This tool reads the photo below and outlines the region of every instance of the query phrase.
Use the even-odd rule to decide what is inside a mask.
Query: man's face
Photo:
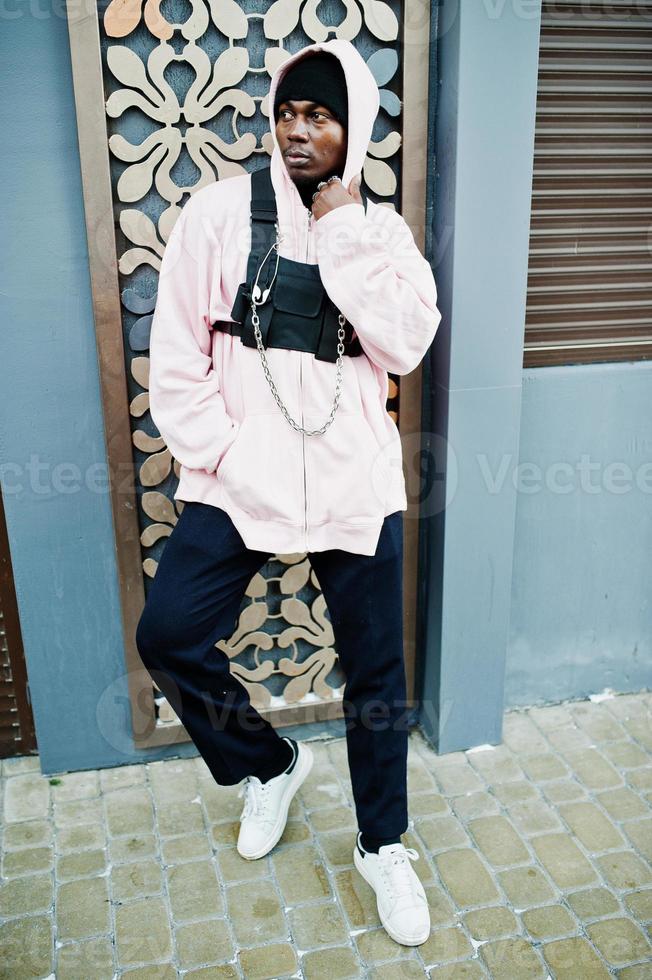
[[[342,175],[347,155],[347,131],[329,109],[313,101],[299,100],[289,100],[281,103],[275,133],[288,173],[297,185],[309,186],[334,174]]]

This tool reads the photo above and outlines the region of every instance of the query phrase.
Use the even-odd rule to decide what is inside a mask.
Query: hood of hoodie
[[[292,65],[312,52],[325,51],[337,57],[343,69],[347,88],[348,116],[347,145],[347,155],[342,177],[343,185],[348,188],[348,184],[357,173],[361,173],[380,103],[379,91],[374,76],[362,57],[350,41],[339,39],[332,39],[328,41],[311,44],[292,55],[276,68],[271,78],[268,100],[271,136],[273,145],[270,166],[271,177],[276,195],[280,216],[284,202],[292,208],[305,214],[306,209],[297,188],[287,170],[275,133],[274,106],[277,88],[282,78]]]

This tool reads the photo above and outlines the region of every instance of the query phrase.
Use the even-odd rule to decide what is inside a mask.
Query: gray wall
[[[0,59],[5,80],[0,115],[3,149],[0,158],[0,196],[2,329],[0,333],[0,462],[4,500],[39,751],[44,772],[111,765],[134,758],[130,735],[110,497],[103,491],[106,462],[67,29],[64,15],[31,16],[27,7],[18,7],[18,16],[5,22],[0,37]],[[138,756],[161,758],[171,750]],[[195,752],[194,746],[182,746],[176,753]]]
[[[424,367],[423,446],[433,488],[423,493],[420,588],[422,719],[425,733],[441,753],[501,740],[504,707],[583,697],[603,690],[630,691],[652,686],[650,567],[652,551],[652,364],[640,362],[522,370],[533,144],[536,108],[540,4],[529,4],[527,17],[513,4],[495,8],[444,0],[439,5],[437,72],[431,77],[431,101],[436,101],[433,163],[428,181],[433,223],[428,249],[437,280],[442,322]]]
[[[620,692],[652,687],[652,362],[628,362],[531,369],[524,371],[519,463],[529,465],[517,493],[510,637],[506,667],[505,703],[507,707],[590,695],[608,687]],[[510,460],[506,480],[512,481],[516,469]]]

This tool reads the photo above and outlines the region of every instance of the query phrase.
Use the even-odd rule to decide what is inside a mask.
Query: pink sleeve
[[[367,356],[381,368],[398,375],[408,374],[419,365],[433,340],[442,316],[437,307],[437,292],[432,269],[417,247],[411,230],[401,215],[387,208],[375,208],[373,214],[366,215],[362,204],[352,203],[335,208],[318,219],[315,225],[316,245],[320,274],[328,295],[353,326]]]
[[[173,457],[187,468],[215,471],[223,455],[234,440],[240,424],[228,415],[221,390],[220,379],[213,366],[209,306],[212,271],[206,258],[199,263],[184,240],[187,203],[170,235],[161,264],[156,305],[151,328],[150,347],[150,413]],[[219,263],[219,253],[214,260]]]

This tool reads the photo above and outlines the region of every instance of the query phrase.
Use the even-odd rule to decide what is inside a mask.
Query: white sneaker
[[[365,851],[361,844],[361,835],[358,831],[354,853],[354,865],[376,893],[378,913],[382,924],[389,936],[400,944],[412,946],[423,944],[430,936],[430,915],[425,891],[410,862],[419,859],[416,849],[406,847],[401,843],[380,846],[378,854]]]
[[[294,795],[309,773],[313,763],[313,753],[304,742],[296,742],[297,756],[292,769],[264,782],[255,776],[247,776],[237,795],[244,796],[244,807],[240,818],[241,824],[237,845],[237,850],[242,857],[251,860],[263,857],[273,848],[282,835],[286,824],[289,807]],[[289,738],[283,737],[291,744]]]

